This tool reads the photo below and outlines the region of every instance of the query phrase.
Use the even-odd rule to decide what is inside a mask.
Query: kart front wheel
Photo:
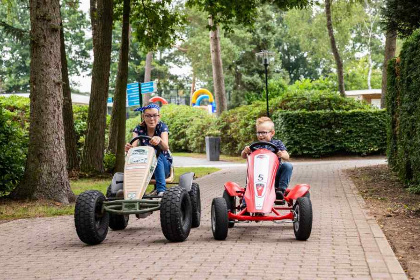
[[[214,198],[212,202],[211,213],[211,222],[213,235],[216,240],[225,240],[227,236],[228,232],[228,212],[227,208],[226,201],[224,198],[220,197],[218,198]]]
[[[228,211],[229,209],[231,213],[235,214],[236,205],[235,202],[235,197],[229,195],[229,193],[225,190],[223,193],[223,198],[225,199]],[[235,224],[236,223],[232,220],[229,220],[228,223],[228,228],[233,228]]]
[[[105,200],[105,196],[100,191],[93,190],[83,192],[79,195],[76,201],[74,219],[77,234],[81,241],[90,245],[95,245],[100,243],[107,237],[109,222],[109,214],[103,211],[103,201]]]
[[[192,208],[192,228],[195,228],[200,226],[201,216],[201,209],[200,190],[199,185],[196,183],[192,183],[191,189],[189,192]]]
[[[177,186],[169,189],[165,192],[162,198],[161,202],[160,211],[160,215],[161,225],[162,231],[167,240],[174,242],[181,242],[185,240],[189,235],[191,229],[192,221],[192,208],[189,194],[184,188]]]
[[[308,239],[311,233],[312,225],[312,207],[310,199],[307,197],[301,197],[297,199],[297,200],[293,208],[294,217],[293,224],[294,232],[296,239],[304,241]]]

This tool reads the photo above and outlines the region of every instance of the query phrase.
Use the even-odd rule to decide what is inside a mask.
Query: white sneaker
[[[165,192],[160,192],[156,195],[162,197],[164,193]]]

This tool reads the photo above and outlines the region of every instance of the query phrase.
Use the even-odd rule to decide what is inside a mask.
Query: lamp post
[[[263,65],[264,65],[265,69],[265,75],[266,93],[266,101],[267,113],[267,117],[270,117],[269,111],[269,107],[268,88],[268,66],[272,57],[274,58],[274,53],[267,50],[262,50],[261,52],[257,53],[256,54],[257,57],[261,57]]]

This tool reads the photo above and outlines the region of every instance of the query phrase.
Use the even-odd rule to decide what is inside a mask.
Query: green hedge
[[[217,121],[217,127],[221,134],[221,149],[223,154],[238,155],[244,146],[256,140],[255,131],[255,122],[258,117],[266,116],[266,106],[265,102],[258,101],[250,105],[241,106],[223,113]],[[372,106],[360,102],[350,98],[343,98],[338,94],[325,91],[315,90],[304,92],[289,92],[278,98],[271,100],[269,106],[271,115],[275,114],[283,110],[290,111],[298,110],[305,111],[313,111],[318,110],[333,111],[337,110],[344,111],[359,109],[360,110],[372,110]]]
[[[282,140],[292,155],[302,155],[317,156],[340,153],[368,154],[386,151],[386,130],[387,116],[385,110],[352,110],[350,111],[314,111],[310,112],[300,111],[287,111],[277,112],[273,117],[275,124],[277,138]]]
[[[420,63],[420,30],[418,30],[405,41],[400,55],[399,62],[392,60],[388,66],[387,97],[387,107],[389,108],[390,122],[388,126],[388,156],[391,167],[398,172],[400,178],[410,187],[413,192],[420,193],[420,153],[420,101],[419,97],[420,81],[420,69],[418,66]]]
[[[170,131],[169,140],[170,150],[179,152],[183,151],[188,152],[194,152],[201,153],[205,151],[205,136],[211,134],[215,133],[215,125],[216,119],[214,116],[203,110],[184,105],[176,105],[170,104],[162,107],[160,112],[162,121],[168,125]],[[138,117],[127,120],[126,127],[126,140],[129,141],[132,137],[132,130],[141,120],[139,116]]]

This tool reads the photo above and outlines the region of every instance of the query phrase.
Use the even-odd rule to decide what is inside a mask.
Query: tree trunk
[[[392,59],[395,55],[396,50],[396,46],[397,32],[395,31],[390,31],[388,30],[386,34],[385,49],[383,66],[382,73],[382,83],[381,104],[381,108],[385,108],[386,106],[386,98],[387,78],[387,65],[390,59]]]
[[[126,118],[126,88],[128,76],[128,63],[129,41],[129,27],[130,5],[130,0],[124,0],[123,7],[123,19],[121,43],[119,58],[118,73],[117,72],[116,85],[111,120],[109,142],[108,150],[116,155],[116,159],[115,172],[123,172],[125,160],[125,140]]]
[[[144,82],[148,82],[151,81],[152,62],[153,58],[153,52],[148,52],[146,56],[145,72],[144,81]],[[142,102],[143,106],[149,103],[150,97],[151,99],[151,94],[149,93],[145,94],[142,94]]]
[[[327,22],[327,27],[331,45],[331,47],[334,57],[336,63],[338,80],[339,91],[341,96],[345,97],[344,75],[343,67],[343,63],[340,56],[336,43],[332,24],[331,11],[331,0],[325,0],[325,7]]]
[[[103,173],[103,161],[105,142],[105,137],[107,102],[109,81],[110,63],[112,40],[113,0],[97,0],[95,7],[95,0],[91,0],[91,14],[93,41],[94,60],[92,70],[92,80],[87,123],[87,131],[82,159],[82,171],[89,173],[95,172],[99,173]]]
[[[77,141],[74,126],[72,103],[68,72],[68,68],[65,48],[64,35],[63,27],[61,22],[61,29],[60,33],[61,45],[60,52],[61,50],[61,58],[63,86],[63,111],[64,133],[66,153],[67,163],[67,169],[70,177],[76,176],[80,168],[79,163],[79,158],[77,154]]]
[[[75,198],[70,188],[66,166],[66,157],[63,122],[63,100],[60,43],[60,9],[58,0],[30,0],[31,40],[30,89],[30,121],[28,154],[24,178],[12,194],[13,198],[49,199],[67,204]]]
[[[192,98],[195,91],[196,85],[196,78],[194,70],[193,69],[192,77],[192,81],[190,95],[190,107],[192,104]]]
[[[210,46],[212,63],[213,77],[214,91],[216,106],[216,112],[217,116],[220,116],[222,112],[227,110],[227,105],[225,93],[225,88],[223,72],[223,67],[221,55],[220,39],[219,32],[219,27],[216,25],[216,29],[210,31]],[[209,26],[212,27],[214,26],[213,21],[211,15],[209,18]]]

